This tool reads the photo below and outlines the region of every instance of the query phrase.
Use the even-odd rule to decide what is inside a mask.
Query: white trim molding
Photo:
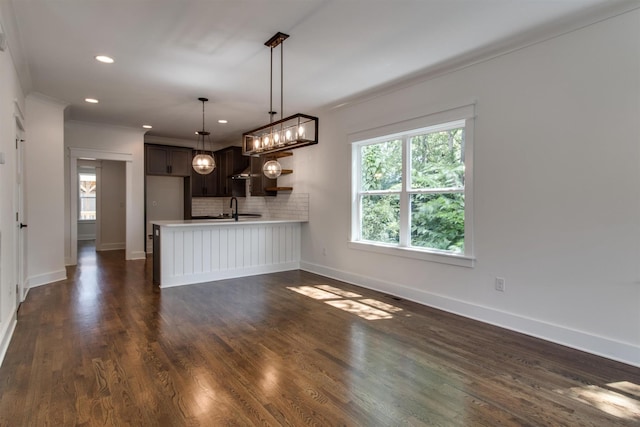
[[[107,251],[118,250],[122,250],[126,248],[126,243],[124,242],[120,242],[116,243],[102,243],[98,246],[97,244],[96,247],[96,251]]]
[[[0,334],[0,366],[3,361],[7,351],[17,324],[17,313],[14,309],[13,316],[3,325],[0,324],[2,327]]]
[[[66,270],[60,270],[58,271],[50,272],[33,276],[28,277],[26,281],[26,285],[27,289],[44,285],[60,281],[67,279]]]

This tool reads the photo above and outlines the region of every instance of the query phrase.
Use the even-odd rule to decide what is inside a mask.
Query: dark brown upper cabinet
[[[233,174],[239,174],[249,167],[250,163],[249,157],[242,155],[242,147],[231,146],[226,148],[216,151],[217,156],[215,161],[219,162],[217,166],[218,171],[218,188],[217,195],[223,197],[227,197],[231,196],[242,197],[246,196],[246,187],[245,180],[239,179],[232,179]]]
[[[146,175],[177,176],[186,177],[191,176],[192,151],[190,148],[145,144],[145,151]]]

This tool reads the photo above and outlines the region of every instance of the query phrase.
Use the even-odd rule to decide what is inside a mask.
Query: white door
[[[16,135],[16,190],[15,194],[16,204],[16,225],[17,229],[16,248],[16,277],[17,281],[16,292],[16,308],[24,300],[25,294],[26,260],[26,247],[27,237],[26,239],[27,225],[24,216],[24,139],[22,139],[22,132],[18,131]]]

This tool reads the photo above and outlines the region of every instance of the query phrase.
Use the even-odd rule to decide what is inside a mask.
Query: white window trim
[[[475,104],[470,104],[409,120],[355,133],[349,135],[348,140],[352,147],[351,176],[352,180],[350,237],[348,247],[352,249],[361,250],[388,255],[465,267],[474,267],[475,263],[474,251],[473,216],[474,201],[473,178],[473,146],[475,111]],[[362,142],[372,143],[388,141],[397,137],[422,133],[425,128],[429,128],[430,133],[439,131],[439,125],[463,120],[465,129],[465,186],[464,190],[465,198],[465,254],[459,254],[431,249],[409,247],[406,236],[401,235],[399,245],[389,245],[381,243],[360,240],[360,218],[358,198],[361,175],[359,171],[359,152]],[[409,206],[408,194],[416,191],[409,190],[409,182],[404,182],[405,191],[400,192],[402,206]],[[401,229],[408,230],[409,218],[408,209],[404,209],[404,215],[401,209],[400,225]],[[406,170],[409,153],[405,153],[403,157],[403,170]],[[398,194],[398,191],[381,191],[375,193],[386,194]],[[408,174],[405,174],[405,180],[409,180]]]

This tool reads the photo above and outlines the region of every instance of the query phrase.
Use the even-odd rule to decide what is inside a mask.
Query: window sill
[[[96,222],[96,220],[94,219],[88,220],[84,220],[78,219],[78,221],[76,222],[83,224],[95,224]]]
[[[388,255],[440,263],[470,268],[474,267],[475,263],[475,258],[454,254],[432,250],[422,250],[418,249],[384,245],[371,242],[360,242],[352,241],[348,243],[348,247],[352,249],[360,250]]]

